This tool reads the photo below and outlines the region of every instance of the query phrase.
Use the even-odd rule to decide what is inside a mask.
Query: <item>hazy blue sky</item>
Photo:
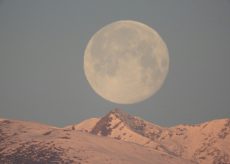
[[[198,123],[213,119],[230,117],[230,0],[64,0],[0,0],[0,117],[29,120],[61,126],[79,122],[87,118],[101,116],[114,108],[120,108],[131,114],[136,115],[160,125],[169,126],[181,123]],[[103,26],[114,21],[127,19],[135,20],[146,24],[157,30],[168,46],[170,58],[170,67],[168,76],[165,83],[156,95],[145,101],[132,105],[120,105],[109,102],[96,95],[87,82],[83,70],[83,60],[84,50],[91,36]]]

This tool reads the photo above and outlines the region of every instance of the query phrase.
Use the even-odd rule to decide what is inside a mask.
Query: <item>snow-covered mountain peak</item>
[[[109,137],[124,141],[131,142],[141,145],[163,152],[186,159],[195,161],[199,163],[230,162],[230,154],[227,152],[230,152],[230,119],[221,119],[193,125],[179,125],[172,127],[167,128],[159,126],[135,116],[133,116],[119,109],[114,109],[106,115],[97,121],[95,125],[89,133],[96,135]]]
[[[6,159],[14,163],[16,158],[24,159],[21,163],[28,161],[43,161],[57,160],[66,161],[70,163],[80,162],[97,163],[143,163],[174,163],[188,163],[192,162],[202,164],[226,164],[230,163],[230,119],[219,119],[193,125],[179,125],[167,128],[159,126],[135,116],[133,116],[119,109],[114,109],[101,118],[92,118],[73,125],[68,126],[64,128],[58,128],[36,123],[11,120],[4,119],[0,119],[0,163],[4,163]],[[49,155],[43,158],[36,156],[45,153]],[[126,160],[122,162],[123,158],[119,157],[124,156]],[[138,158],[134,160],[127,157]],[[130,153],[133,148],[133,153]],[[101,162],[101,159],[106,160]]]
[[[148,149],[148,148],[141,145],[120,141],[107,137],[101,137],[87,133],[80,132],[74,129],[66,128],[57,128],[36,123],[21,121],[9,120],[0,120],[0,164],[14,164],[19,163],[28,164],[35,163],[39,164],[54,163],[62,163],[75,164],[86,163],[91,164],[95,163],[106,164],[108,163],[113,164],[121,163],[130,164],[137,164],[142,163],[149,164],[154,163],[163,164],[167,163],[172,164],[184,163],[188,164],[192,163],[191,161],[179,158],[166,153]]]

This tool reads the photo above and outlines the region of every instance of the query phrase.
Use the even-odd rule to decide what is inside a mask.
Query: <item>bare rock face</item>
[[[64,128],[58,128],[36,123],[11,120],[4,119],[0,119],[0,164],[8,164],[21,163],[26,164],[67,163],[65,164],[74,163],[101,163],[99,164],[108,163],[115,164],[119,163],[132,164],[140,164],[138,163],[150,164],[154,163],[163,164],[167,163],[172,164],[188,164],[192,163],[207,164],[226,164],[230,163],[230,119],[225,119],[215,120],[195,125],[180,125],[173,127],[167,128],[159,126],[135,116],[132,116],[118,109],[114,109],[102,118],[93,118],[82,122],[78,124],[68,126]]]

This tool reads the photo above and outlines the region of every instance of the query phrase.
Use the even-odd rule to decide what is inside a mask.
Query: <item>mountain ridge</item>
[[[89,133],[96,135],[114,138],[115,139],[135,143],[152,148],[152,149],[161,151],[181,158],[190,160],[195,161],[199,163],[225,163],[226,161],[230,163],[230,154],[227,152],[230,152],[230,118],[222,119],[218,119],[197,124],[192,125],[186,124],[177,125],[169,128],[159,126],[135,116],[130,115],[127,113],[119,109],[114,109],[106,115],[100,119],[98,121]]]
[[[162,164],[167,163],[171,164],[184,163],[192,163],[191,161],[178,158],[163,152],[151,150],[141,145],[116,140],[108,137],[102,137],[88,133],[79,131],[69,128],[61,128],[53,127],[38,123],[5,119],[0,121],[0,164],[14,164],[18,163],[29,164],[40,164],[61,163],[68,164],[72,163],[81,164],[90,163],[88,164],[98,163],[105,164],[109,163],[114,164],[138,164],[140,163],[151,164],[152,162]]]
[[[100,118],[92,118],[81,122],[77,124],[71,125],[61,128],[33,122],[5,119],[0,117],[0,163],[13,163],[20,158],[22,164],[32,160],[35,163],[50,163],[50,161],[60,161],[64,163],[150,163],[154,162],[159,163],[192,163],[207,164],[211,163],[218,164],[226,164],[230,163],[230,118],[218,119],[193,125],[183,124],[170,127],[163,127],[144,120],[139,117],[131,115],[119,109],[114,109],[104,116]],[[141,154],[140,156],[136,154]]]

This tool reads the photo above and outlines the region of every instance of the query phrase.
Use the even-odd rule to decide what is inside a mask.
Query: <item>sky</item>
[[[179,124],[194,124],[220,118],[230,118],[230,0],[135,0],[64,0],[0,0],[0,117],[13,119],[33,121],[62,127],[71,124],[77,123],[90,117],[101,117],[114,108],[119,108],[129,113],[162,126],[173,126]],[[117,20],[132,20],[139,21],[155,29],[161,36],[167,45],[170,59],[170,65],[168,75],[163,86],[154,96],[140,103],[129,105],[121,105],[110,102],[97,95],[91,88],[84,74],[83,65],[84,51],[91,36],[104,26]]]

